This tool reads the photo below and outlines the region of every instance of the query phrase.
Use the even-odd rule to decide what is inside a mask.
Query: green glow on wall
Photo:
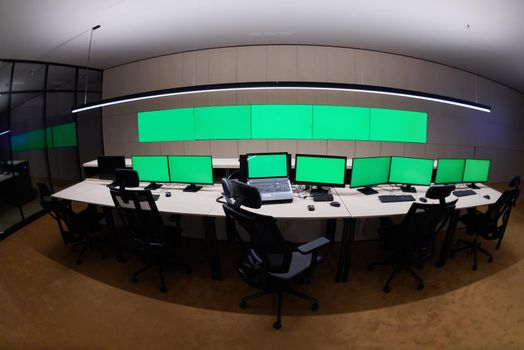
[[[369,140],[370,108],[360,107],[332,106],[313,105],[313,139],[348,140]]]
[[[195,107],[195,138],[198,140],[218,140],[251,139],[251,106],[247,105],[240,105],[236,106]]]
[[[25,133],[12,136],[11,141],[13,152],[29,151],[36,150],[41,150],[46,148],[46,140],[47,142],[47,148],[52,149],[52,148],[71,147],[77,146],[76,127],[75,121],[70,123],[62,124],[44,129],[38,129]]]
[[[372,108],[370,112],[370,141],[414,142],[421,143],[426,143],[427,125],[427,113],[407,111],[387,109]]]
[[[52,127],[52,138],[53,142],[52,144],[52,148],[67,147],[72,147],[77,145],[76,126],[74,122],[70,122],[72,123],[63,124]]]
[[[138,112],[138,134],[139,142],[149,142],[191,140],[195,140],[194,123],[194,108],[178,108],[180,109],[161,110],[157,111],[143,112]]]

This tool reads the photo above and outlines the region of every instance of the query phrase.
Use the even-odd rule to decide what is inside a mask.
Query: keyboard
[[[265,182],[263,183],[259,183],[255,185],[256,186],[260,193],[272,193],[277,192],[290,191],[291,189],[289,183],[281,182]]]
[[[458,191],[453,191],[453,195],[455,195],[456,197],[460,197],[474,195],[478,194],[475,191],[471,190],[456,190]]]
[[[285,178],[277,178],[255,179],[249,179],[248,184],[255,187],[259,190],[261,197],[262,202],[274,202],[293,201],[293,194],[291,186],[289,180],[286,176]]]
[[[329,201],[330,202],[334,200],[333,195],[330,193],[312,193],[311,196],[312,196],[314,201],[317,202],[325,202]]]
[[[411,201],[415,201],[415,198],[411,195],[381,195],[377,197],[379,198],[379,200],[383,203],[403,202]]]

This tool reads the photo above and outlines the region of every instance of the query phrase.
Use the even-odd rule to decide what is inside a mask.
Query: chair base
[[[368,264],[367,268],[370,272],[374,266],[386,266],[393,265],[393,270],[386,281],[383,288],[383,293],[389,293],[391,289],[390,288],[390,284],[395,276],[402,271],[406,271],[418,282],[417,287],[418,291],[424,289],[424,284],[422,278],[413,270],[409,264],[405,262],[389,261],[383,262],[375,262]]]
[[[239,305],[241,309],[246,309],[248,305],[247,301],[251,300],[270,294],[276,294],[278,298],[277,317],[276,321],[274,322],[273,327],[277,330],[282,327],[282,302],[284,293],[288,293],[311,303],[310,309],[313,311],[318,311],[319,307],[318,300],[310,296],[294,290],[287,288],[281,291],[263,291],[253,294],[247,296],[242,298]]]
[[[90,248],[90,250],[95,250],[99,252],[101,256],[102,260],[105,260],[107,257],[106,253],[101,249],[99,245],[99,241],[98,241],[94,239],[90,236],[89,235],[86,239],[80,242],[74,243],[71,248],[71,249],[74,253],[78,247],[82,247],[78,255],[76,260],[76,264],[79,265],[82,263],[82,258],[87,250],[87,248]]]
[[[488,257],[488,263],[493,263],[493,257],[491,253],[480,247],[481,243],[476,237],[471,241],[457,240],[455,244],[457,246],[452,251],[448,257],[453,258],[455,253],[462,251],[469,250],[473,257],[473,261],[472,270],[477,270],[477,252],[481,252]]]

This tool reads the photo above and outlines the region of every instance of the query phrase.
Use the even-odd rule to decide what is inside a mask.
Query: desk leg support
[[[330,240],[331,244],[333,244],[335,240],[336,228],[336,219],[328,219],[326,222],[326,238]]]
[[[204,228],[206,239],[208,246],[208,252],[209,266],[212,279],[217,280],[222,280],[222,274],[220,265],[220,261],[218,249],[218,243],[216,234],[215,217],[204,217]]]
[[[452,246],[453,240],[457,225],[459,213],[459,211],[455,210],[450,220],[446,234],[437,263],[436,264],[437,267],[441,267],[445,265],[447,258],[449,255]]]
[[[351,219],[347,218],[349,219],[344,219],[342,237],[340,252],[337,270],[336,281],[339,283],[343,282],[347,282],[351,260],[351,246],[354,239],[356,227],[356,219]]]
[[[113,215],[113,209],[109,207],[104,206],[103,209],[104,217],[112,232],[112,243],[115,254],[117,261],[121,262],[125,262],[124,253],[123,254],[122,244],[119,231],[118,231],[114,222]]]

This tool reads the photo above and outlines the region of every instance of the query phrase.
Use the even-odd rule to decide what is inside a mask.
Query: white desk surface
[[[402,215],[406,214],[413,202],[403,202],[381,203],[377,196],[382,195],[390,195],[411,194],[418,202],[422,203],[419,198],[424,197],[428,186],[413,186],[417,189],[417,193],[403,193],[398,188],[392,191],[388,190],[394,188],[390,186],[379,186],[373,188],[380,193],[366,196],[355,189],[343,188],[337,188],[336,190],[342,203],[344,203],[352,218],[380,217],[385,216]],[[491,188],[483,186],[478,190],[474,190],[478,194],[469,196],[459,197],[456,207],[458,209],[463,209],[495,203],[498,198],[500,197],[501,193]],[[427,199],[427,203],[438,203],[438,200]],[[451,201],[458,197],[451,195],[446,201]],[[490,199],[483,198],[484,195],[489,195]]]
[[[7,180],[14,177],[18,176],[18,173],[10,173],[6,175],[7,174],[0,173],[0,182],[3,181]]]

